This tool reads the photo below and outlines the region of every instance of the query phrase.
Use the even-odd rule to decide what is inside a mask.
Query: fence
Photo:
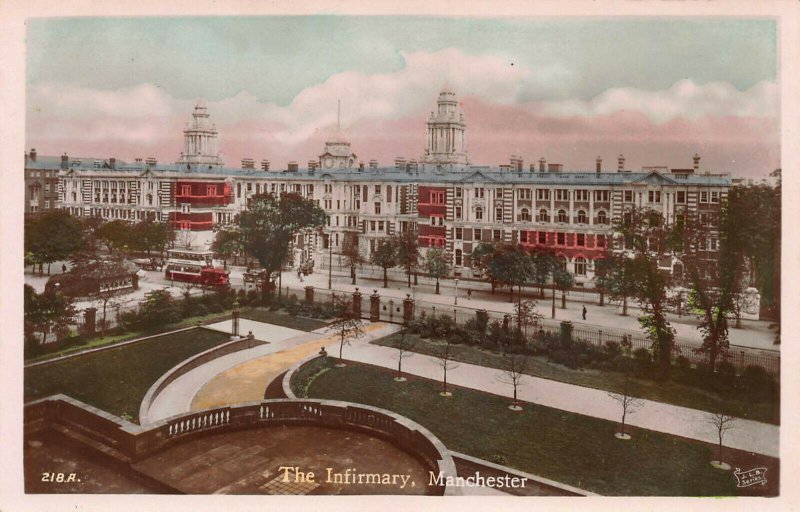
[[[621,344],[623,340],[630,343],[633,351],[640,349],[650,350],[653,344],[643,333],[617,328],[592,328],[572,326],[572,339],[596,346],[603,346],[609,343]],[[733,365],[740,374],[749,365],[760,366],[778,379],[780,372],[780,356],[749,349],[724,350],[718,357],[718,362],[727,362]],[[476,319],[476,310],[468,307],[415,300],[409,296],[413,301],[412,317],[418,319],[424,315],[436,317],[447,315],[458,325],[462,326],[470,319]],[[403,315],[404,299],[395,297],[390,298],[378,296],[378,320],[393,323],[403,323]],[[685,343],[675,343],[673,347],[673,358],[684,357],[693,365],[708,364],[708,354],[698,351],[699,346]],[[531,328],[533,333],[541,331],[548,335],[558,336],[561,328],[561,321],[544,318]],[[502,326],[506,320],[511,329],[517,324],[515,315],[498,311],[487,311],[488,322],[498,321]],[[373,289],[361,290],[361,318],[370,318]],[[318,288],[314,288],[314,302],[322,303],[330,301],[331,294],[353,296],[348,292],[339,292]],[[301,302],[305,296],[305,290],[284,286],[283,291],[296,296]]]

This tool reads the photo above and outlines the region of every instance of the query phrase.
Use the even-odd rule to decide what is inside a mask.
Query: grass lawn
[[[631,429],[633,440],[619,441],[613,435],[617,427],[616,423],[527,403],[521,413],[508,410],[509,399],[463,388],[453,388],[453,397],[440,397],[441,384],[430,380],[410,377],[408,382],[400,384],[393,381],[394,371],[350,362],[345,368],[333,368],[317,375],[308,388],[310,397],[350,401],[386,408],[419,422],[441,439],[448,448],[484,459],[500,461],[515,468],[605,495],[644,495],[723,496],[737,494],[733,473],[711,468],[712,449],[709,445],[646,430]],[[776,460],[736,452],[741,457],[751,457],[732,461],[753,467],[767,463],[763,459],[772,460],[771,469],[778,465]],[[304,369],[300,371],[318,372],[318,368]],[[776,478],[778,469],[772,469]]]
[[[728,413],[738,417],[769,423],[778,424],[778,414],[779,402],[753,402],[721,397],[715,392],[671,381],[657,382],[645,379],[634,379],[635,387],[633,394],[645,399],[708,411],[718,411],[723,404]],[[546,357],[538,356],[525,356],[528,362],[526,373],[538,377],[588,387],[615,392],[619,392],[623,389],[624,377],[623,373],[588,369],[572,369],[556,363],[548,362]],[[492,368],[502,368],[503,358],[501,353],[467,345],[454,345],[453,350],[455,360]],[[432,356],[436,342],[411,335],[417,342],[413,351]],[[390,346],[399,335],[395,334],[370,342],[382,346]]]
[[[282,310],[272,311],[266,308],[243,308],[240,313],[240,317],[252,320],[304,331],[312,331],[328,325],[328,321],[306,317],[292,316]]]
[[[58,393],[62,393],[116,415],[127,414],[137,421],[140,403],[150,386],[168,370],[184,359],[230,340],[229,334],[205,329],[193,329],[173,334],[168,334],[140,342],[84,355],[53,363],[25,369],[24,380],[24,398],[28,401]]]

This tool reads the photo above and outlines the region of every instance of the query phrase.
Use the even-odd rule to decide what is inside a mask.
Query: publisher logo
[[[763,486],[767,484],[766,473],[768,468],[761,467],[743,471],[736,467],[734,474],[737,479],[737,487],[741,488],[759,484]]]

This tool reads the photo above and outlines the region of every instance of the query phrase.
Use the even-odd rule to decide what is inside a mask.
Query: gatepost
[[[410,294],[407,293],[405,299],[403,299],[403,320],[405,324],[413,320],[414,299],[412,299]]]
[[[476,310],[476,318],[477,328],[479,332],[485,332],[487,328],[488,324],[488,314],[487,310],[483,309],[478,309],[480,310]]]
[[[84,309],[84,333],[87,335],[91,335],[95,334],[96,328],[96,315],[97,309],[92,307]]]
[[[380,317],[380,296],[377,291],[378,290],[374,288],[373,293],[370,297],[370,321],[375,322],[379,321]]]
[[[362,303],[361,301],[362,297],[362,293],[360,292],[358,287],[356,287],[352,295],[352,302],[353,314],[355,318],[360,319],[362,315]]]
[[[312,305],[314,301],[314,287],[312,286],[305,286],[305,301],[308,305]]]

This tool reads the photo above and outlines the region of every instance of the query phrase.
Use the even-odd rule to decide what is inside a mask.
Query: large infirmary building
[[[593,170],[565,172],[560,164],[547,163],[544,158],[524,169],[522,157],[512,156],[509,163],[495,167],[470,165],[466,144],[466,124],[453,92],[446,87],[439,95],[436,111],[428,118],[425,151],[419,160],[397,159],[391,167],[380,167],[376,161],[359,162],[343,132],[338,130],[327,140],[323,153],[304,168],[293,162],[284,169],[271,169],[267,160],[243,159],[239,168],[224,167],[219,157],[218,134],[203,103],[198,103],[184,135],[184,150],[177,163],[163,165],[152,159],[127,163],[115,160],[70,159],[65,154],[56,168],[50,159],[26,158],[26,173],[57,170],[59,206],[74,215],[134,221],[149,219],[172,223],[178,229],[192,232],[196,246],[210,245],[214,229],[233,223],[252,195],[265,192],[296,192],[315,201],[331,216],[324,234],[300,234],[295,244],[295,261],[314,258],[320,269],[327,259],[329,239],[334,256],[340,252],[346,232],[357,233],[363,254],[367,257],[384,238],[400,232],[414,230],[422,247],[442,247],[449,255],[456,275],[472,276],[470,254],[479,243],[489,241],[516,243],[528,248],[552,247],[579,283],[591,286],[594,261],[605,256],[611,234],[611,219],[621,216],[627,207],[652,207],[672,221],[687,213],[714,209],[726,195],[730,182],[728,175],[700,173],[700,157],[695,155],[693,168],[648,167],[635,172],[625,167],[625,158],[619,154],[616,170],[604,170],[599,156]],[[712,250],[717,240],[709,240]]]

